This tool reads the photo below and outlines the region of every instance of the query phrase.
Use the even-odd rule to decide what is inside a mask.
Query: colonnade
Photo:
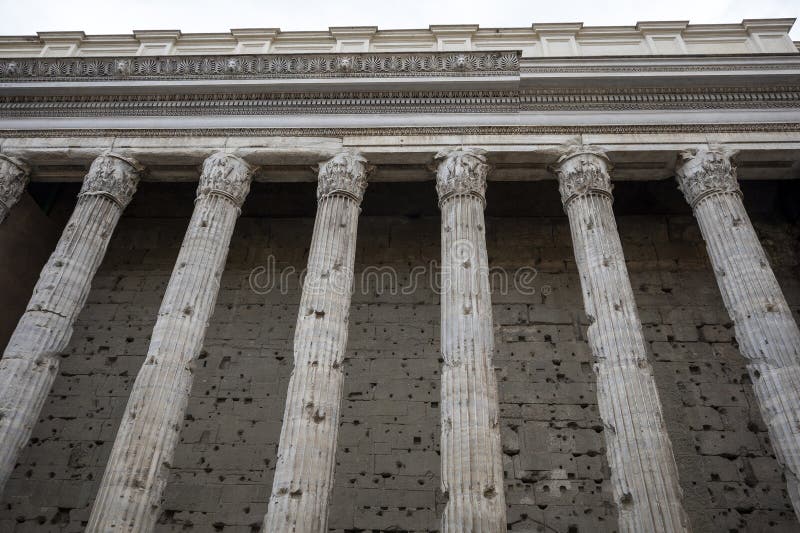
[[[586,313],[589,319],[588,337],[595,364],[598,400],[621,531],[688,532],[676,467],[613,212],[610,161],[599,148],[572,145],[553,166],[570,227]],[[231,237],[255,168],[235,154],[213,153],[203,164],[194,211],[161,306],[144,363],[136,379],[92,510],[87,532],[149,532],[155,525],[192,385],[193,369],[214,307]],[[441,213],[442,273],[441,315],[442,387],[441,435],[442,490],[447,499],[441,531],[494,533],[506,529],[497,383],[492,362],[493,335],[484,214],[488,167],[485,151],[461,147],[437,153],[436,185]],[[267,532],[325,532],[333,479],[359,213],[372,166],[358,153],[346,150],[319,165],[318,206],[294,338],[294,369],[289,383],[271,498],[263,523]],[[783,466],[794,510],[800,514],[800,333],[742,203],[731,151],[712,147],[680,153],[675,176],[699,223],[724,301],[733,323],[778,460]],[[143,166],[122,154],[106,152],[92,162],[72,214],[0,362],[0,490],[5,485],[42,409],[58,370],[59,355],[67,345],[118,220],[134,194]],[[0,155],[0,221],[6,219],[25,187],[31,169],[21,159]]]

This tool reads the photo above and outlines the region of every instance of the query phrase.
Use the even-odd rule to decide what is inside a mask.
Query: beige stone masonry
[[[442,519],[442,531],[446,533],[492,533],[506,530],[506,509],[500,436],[498,394],[492,359],[494,347],[493,326],[484,217],[486,178],[489,168],[483,151],[469,147],[439,152],[436,184],[441,212],[442,287],[441,300],[441,347],[443,358],[441,393],[441,483],[447,502]]]
[[[708,253],[724,303],[734,324],[736,339],[742,354],[748,361],[748,369],[776,457],[783,466],[789,493],[796,514],[800,517],[800,332],[743,204],[735,167],[731,161],[732,152],[721,147],[687,151],[681,154],[676,173],[679,186],[692,208],[707,246]]]
[[[589,147],[573,146],[559,160],[555,168],[563,204],[569,219],[576,262],[580,277],[585,309],[589,320],[588,341],[594,357],[599,411],[603,422],[614,497],[618,507],[620,532],[684,532],[689,530],[688,520],[682,505],[677,467],[663,417],[662,410],[629,277],[613,211],[609,162],[604,154]]]
[[[65,349],[72,335],[74,322],[84,305],[94,276],[102,261],[111,237],[123,210],[135,192],[142,169],[136,161],[108,151],[94,160],[83,182],[76,206],[53,253],[42,271],[26,309],[13,333],[0,364],[0,489],[4,487],[13,469],[21,448],[27,443],[58,371],[60,353]]]
[[[239,157],[217,152],[204,161],[194,211],[161,305],[145,361],[135,381],[101,484],[86,531],[99,533],[116,532],[152,532],[160,512],[163,494],[192,387],[194,363],[201,350],[209,320],[213,312],[231,239],[241,206],[249,191],[253,168]]]
[[[318,207],[308,261],[308,267],[300,303],[294,341],[294,368],[289,383],[272,491],[263,530],[273,533],[306,533],[327,531],[329,501],[332,488],[344,372],[343,363],[347,341],[355,255],[358,218],[368,175],[372,168],[361,155],[343,151],[319,166]]]

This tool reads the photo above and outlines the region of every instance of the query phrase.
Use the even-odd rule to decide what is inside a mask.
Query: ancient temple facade
[[[675,20],[605,28],[566,22],[500,29],[457,24],[412,31],[344,26],[306,33],[254,28],[207,35],[158,30],[115,36],[56,31],[0,39],[0,285],[5,300],[0,322],[0,530],[10,532],[162,532],[295,533],[384,531],[499,532],[787,532],[800,530],[800,201],[800,56],[789,19],[753,19],[734,24],[697,25]]]

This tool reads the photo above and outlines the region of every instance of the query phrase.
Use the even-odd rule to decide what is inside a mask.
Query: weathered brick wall
[[[553,182],[489,186],[488,250],[494,271],[495,362],[500,390],[509,529],[515,531],[615,531],[616,520],[595,397],[595,382],[567,222],[561,213]],[[353,303],[331,525],[331,531],[436,531],[443,502],[439,489],[439,297],[419,268],[439,259],[439,226],[432,183],[402,185],[374,184],[367,193],[359,230],[356,275],[369,283],[357,283]],[[672,183],[617,185],[619,227],[680,471],[686,502],[695,531],[795,531],[797,527],[755,400],[695,224]],[[158,531],[257,532],[266,510],[292,358],[292,344],[299,292],[298,276],[284,271],[288,284],[261,295],[250,288],[249,274],[257,266],[304,268],[313,222],[313,187],[309,184],[255,185],[236,230],[216,309],[201,357]],[[0,531],[80,532],[84,528],[133,380],[142,362],[159,305],[191,211],[193,192],[191,185],[144,184],[121,223],[91,293],[39,423],[2,500]],[[797,227],[774,209],[778,184],[762,184],[744,190],[756,222],[791,305],[799,306]],[[528,295],[510,288],[504,295],[497,271],[535,266]],[[367,267],[392,267],[399,273],[399,286],[376,286],[379,276],[360,276]],[[415,291],[402,291],[414,278],[421,284]],[[67,208],[75,191],[67,190],[62,201]]]

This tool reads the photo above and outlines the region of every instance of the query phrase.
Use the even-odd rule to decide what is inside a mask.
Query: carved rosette
[[[569,148],[559,159],[553,169],[559,179],[559,189],[564,207],[577,197],[594,194],[599,194],[612,197],[612,186],[609,172],[611,168],[610,162],[604,152],[592,147],[580,145]]]
[[[249,191],[252,175],[256,169],[240,157],[222,152],[218,152],[210,156],[204,161],[197,191],[197,199],[214,194],[230,199],[237,207],[241,207]]]
[[[719,193],[732,193],[742,195],[738,184],[736,167],[732,164],[731,159],[737,152],[723,148],[708,148],[687,150],[681,153],[676,168],[676,177],[679,188],[685,196],[688,203],[694,208],[700,200],[712,194]]]
[[[436,170],[436,188],[439,198],[440,207],[446,199],[455,195],[464,195],[469,194],[477,196],[485,203],[486,179],[491,167],[486,162],[486,151],[478,148],[461,147],[452,149],[445,149],[436,154],[435,159],[440,161]]]
[[[6,212],[18,202],[28,182],[30,168],[22,161],[16,158],[0,155],[0,222],[4,217]]]
[[[335,193],[340,193],[350,197],[361,203],[367,184],[368,175],[374,170],[374,166],[368,164],[367,160],[357,152],[344,151],[318,166],[318,186],[317,193],[318,201]]]
[[[83,182],[79,197],[88,196],[105,196],[116,202],[123,210],[130,201],[137,188],[140,176],[144,169],[136,160],[110,152],[106,152],[95,159],[92,163],[90,169]]]

